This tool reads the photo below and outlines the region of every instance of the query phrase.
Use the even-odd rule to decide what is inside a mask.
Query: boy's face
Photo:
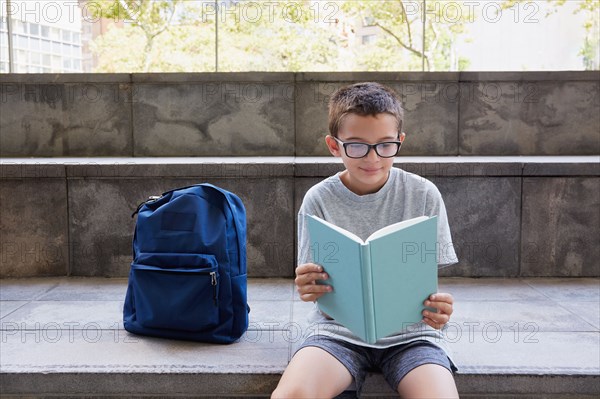
[[[346,169],[340,176],[342,181],[350,190],[359,195],[377,192],[386,182],[395,158],[380,158],[372,147],[364,158],[351,158],[347,156],[342,145],[331,136],[327,136],[326,141],[330,152],[337,157],[341,157]],[[403,132],[398,138],[398,128],[396,120],[392,115],[382,113],[375,116],[362,116],[354,114],[350,114],[345,117],[338,132],[338,139],[343,142],[356,142],[372,144],[389,141],[404,141],[404,136]]]

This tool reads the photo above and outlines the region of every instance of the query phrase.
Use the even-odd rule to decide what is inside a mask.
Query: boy
[[[391,89],[376,83],[359,83],[338,89],[329,101],[329,133],[326,143],[332,155],[342,158],[345,170],[312,187],[305,196],[298,217],[298,231],[299,249],[295,283],[301,299],[312,302],[336,288],[323,284],[316,284],[316,280],[328,280],[320,265],[311,263],[310,244],[305,219],[307,215],[316,215],[354,233],[364,239],[373,232],[392,223],[423,215],[438,215],[438,264],[446,265],[458,262],[451,241],[444,203],[438,190],[430,181],[393,167],[393,161],[405,137],[401,130],[403,113],[399,98]],[[294,355],[272,396],[276,398],[331,398],[341,393],[354,381],[359,395],[367,370],[374,367],[380,369],[388,382],[402,397],[418,398],[458,398],[453,375],[456,368],[441,345],[443,338],[439,329],[448,322],[453,308],[453,299],[450,294],[434,293],[424,302],[425,306],[436,308],[436,313],[424,311],[421,331],[404,332],[382,338],[371,346],[318,310],[316,304],[309,318],[312,322],[331,327],[309,336]]]

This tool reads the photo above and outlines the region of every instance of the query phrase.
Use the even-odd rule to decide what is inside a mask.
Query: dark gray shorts
[[[457,368],[442,349],[430,342],[424,340],[420,340],[383,349],[378,349],[357,345],[333,338],[321,335],[314,335],[307,338],[298,350],[311,346],[321,348],[333,356],[345,366],[353,377],[355,382],[357,395],[361,392],[362,385],[368,371],[380,371],[393,390],[397,391],[398,386],[403,377],[416,367],[425,364],[436,364],[444,367],[454,374]]]

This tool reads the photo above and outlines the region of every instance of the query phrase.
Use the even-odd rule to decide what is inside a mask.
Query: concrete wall
[[[302,198],[309,187],[341,169],[342,165],[331,158],[313,159],[285,157],[281,158],[251,158],[160,160],[155,159],[121,160],[4,160],[0,167],[0,277],[56,275],[95,276],[126,276],[132,259],[131,245],[135,220],[130,217],[137,205],[151,195],[156,195],[173,188],[201,182],[210,182],[239,194],[247,209],[248,233],[248,269],[251,276],[280,277],[292,276],[295,265],[296,217]],[[446,157],[432,160],[425,158],[398,158],[397,166],[434,181],[444,197],[454,242],[461,263],[440,271],[441,276],[513,277],[518,276],[600,276],[600,166],[597,157],[576,157],[568,162],[553,163],[552,158],[542,163],[536,158],[513,157],[502,161],[487,158],[471,159]]]
[[[329,155],[323,142],[327,127],[327,103],[330,95],[341,85],[361,81],[378,81],[395,88],[404,101],[406,139],[399,162],[402,167],[435,181],[444,196],[461,263],[440,273],[450,276],[599,276],[599,233],[600,75],[596,72],[517,72],[469,73],[276,73],[0,75],[0,156],[3,160],[0,182],[0,277],[49,275],[126,276],[131,258],[132,210],[146,197],[180,186],[208,180],[240,195],[248,208],[248,257],[251,276],[292,276],[295,260],[295,219],[298,206],[308,187],[341,168],[331,157],[317,162],[303,157]],[[524,158],[506,159],[511,155],[562,156],[543,160]],[[566,155],[591,156],[571,161],[563,161]],[[499,155],[477,161],[467,156]],[[157,157],[191,157],[174,161]],[[438,162],[424,156],[441,156]],[[116,162],[104,157],[121,157]]]
[[[327,127],[327,101],[335,89],[349,83],[361,81],[379,81],[393,87],[401,95],[406,112],[404,129],[408,135],[402,152],[407,155],[600,155],[600,75],[596,72],[501,72],[429,73],[408,72],[404,73],[258,73],[126,74],[0,75],[0,157],[205,156],[328,156],[323,140]]]

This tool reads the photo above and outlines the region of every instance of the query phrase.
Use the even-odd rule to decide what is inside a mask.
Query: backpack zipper
[[[211,284],[213,287],[213,295],[214,305],[217,306],[217,279],[216,272],[210,272],[211,280]]]
[[[150,202],[156,201],[157,200],[161,198],[163,196],[149,196],[149,198],[138,205],[136,209],[131,216],[133,218],[140,210],[142,206]]]

